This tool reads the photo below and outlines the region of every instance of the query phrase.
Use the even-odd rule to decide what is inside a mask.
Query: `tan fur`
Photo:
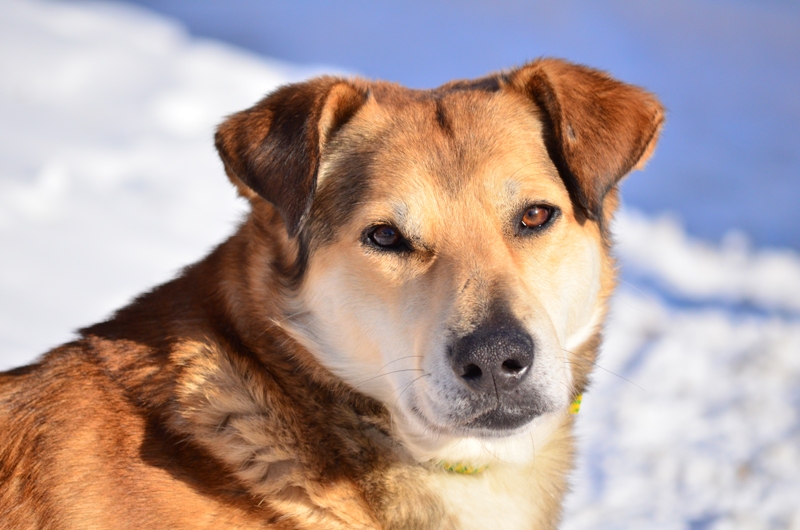
[[[51,351],[36,364],[0,375],[0,528],[520,529],[557,527],[572,460],[570,401],[587,387],[614,278],[607,228],[617,204],[617,182],[651,153],[664,114],[654,97],[594,70],[555,60],[543,60],[476,81],[456,81],[431,91],[412,91],[392,84],[325,77],[280,89],[252,108],[230,117],[219,129],[216,142],[230,179],[253,206],[250,216],[230,239],[174,280],[140,297],[107,321],[82,330],[79,340]],[[497,427],[474,423],[479,397],[450,365],[458,341],[482,330],[502,329],[513,320],[535,347],[522,397],[496,389],[497,408],[479,414],[508,421],[502,400],[517,399],[530,419]],[[370,227],[385,224],[398,228],[412,245],[409,252],[386,251],[369,242]],[[560,212],[547,228],[533,234],[519,228],[519,215],[533,204],[548,204]],[[466,476],[444,470],[440,460],[490,466],[478,475]]]

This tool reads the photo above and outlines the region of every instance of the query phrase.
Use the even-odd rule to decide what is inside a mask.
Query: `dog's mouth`
[[[514,431],[523,426],[529,423],[535,418],[545,412],[539,408],[524,409],[513,407],[505,407],[501,406],[495,409],[485,412],[463,423],[464,428],[471,430],[496,432],[500,433]]]
[[[417,406],[413,405],[410,409],[414,416],[428,428],[442,434],[464,436],[501,437],[514,434],[529,424],[536,418],[551,411],[537,399],[532,399],[522,407],[518,404],[496,403],[491,407],[470,407],[469,411],[461,410],[448,413],[444,422],[434,421]]]

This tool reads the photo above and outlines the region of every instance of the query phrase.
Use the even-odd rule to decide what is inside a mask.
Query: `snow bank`
[[[767,310],[800,313],[800,254],[790,249],[768,249],[753,251],[749,246],[747,235],[737,232],[729,233],[718,247],[688,236],[677,220],[668,215],[655,219],[649,219],[634,211],[622,211],[617,218],[615,226],[617,250],[622,266],[630,276],[649,279],[664,288],[691,300],[715,299],[733,304],[745,303]]]
[[[253,56],[218,43],[191,39],[174,23],[122,5],[6,0],[0,6],[0,222],[0,369],[28,362],[47,348],[69,339],[72,329],[98,320],[139,292],[167,279],[183,265],[193,262],[232,231],[242,210],[212,148],[212,130],[224,115],[249,105],[278,84],[302,77],[309,72]],[[754,250],[739,236],[730,236],[718,247],[693,239],[670,217],[653,220],[626,209],[615,224],[624,282],[614,300],[603,354],[578,421],[581,454],[564,527],[568,529],[669,528],[800,528],[800,271],[800,256],[788,250]]]
[[[629,287],[622,287],[614,300],[602,354],[592,390],[586,395],[578,424],[582,455],[573,480],[576,492],[570,500],[566,529],[749,528],[800,528],[800,414],[800,321],[773,316],[735,315],[716,308],[674,309]]]
[[[0,3],[0,249],[0,370],[18,364],[71,337],[71,329],[97,321],[141,291],[166,280],[181,267],[195,261],[232,231],[242,209],[213,149],[213,128],[225,115],[247,107],[279,84],[303,77],[303,70],[262,59],[216,42],[193,40],[176,24],[123,5],[14,1]]]

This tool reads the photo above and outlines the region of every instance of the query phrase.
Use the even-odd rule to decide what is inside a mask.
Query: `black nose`
[[[534,343],[529,334],[517,326],[492,326],[479,328],[472,333],[457,340],[452,349],[451,364],[454,371],[474,392],[495,394],[510,391],[519,385],[529,370],[534,360]]]

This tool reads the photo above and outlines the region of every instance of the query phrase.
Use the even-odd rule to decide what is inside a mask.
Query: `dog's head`
[[[608,255],[607,226],[616,204],[616,187],[621,178],[649,157],[664,115],[657,99],[641,89],[615,81],[601,72],[556,60],[539,60],[518,69],[472,81],[456,81],[430,91],[411,90],[390,84],[325,77],[281,88],[252,108],[229,118],[217,132],[217,146],[229,175],[256,208],[280,212],[287,240],[295,242],[293,276],[287,279],[284,328],[332,372],[358,390],[383,402],[396,415],[402,439],[420,455],[434,456],[447,440],[487,440],[526,434],[545,418],[561,415],[586,382],[613,277],[613,265]]]

